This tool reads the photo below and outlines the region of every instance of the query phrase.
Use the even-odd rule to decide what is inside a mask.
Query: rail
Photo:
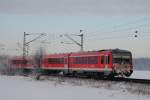
[[[137,83],[147,84],[150,84],[150,79],[142,79],[128,78],[115,78],[113,79],[109,79],[112,81],[119,81],[122,82],[120,81],[124,82],[122,81],[126,82]],[[108,80],[108,79],[107,78],[107,80]]]
[[[113,78],[92,78],[92,79],[97,80],[110,81],[123,82],[137,83],[146,84],[150,84],[150,79],[142,79],[128,78],[117,77]],[[91,79],[91,77],[90,78],[85,76],[81,76],[83,77],[79,76],[79,77],[74,76],[70,75],[72,76],[68,75],[63,76],[65,75],[51,75],[49,76],[54,76],[59,77],[59,76],[63,77],[72,78],[76,78],[87,79]]]

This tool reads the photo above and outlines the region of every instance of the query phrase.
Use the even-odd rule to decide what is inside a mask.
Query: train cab
[[[128,77],[129,76],[132,74],[133,70],[132,59],[132,55],[130,51],[125,50],[115,49],[116,50],[112,50],[112,56],[113,70],[114,73],[117,74],[124,76],[124,75]]]

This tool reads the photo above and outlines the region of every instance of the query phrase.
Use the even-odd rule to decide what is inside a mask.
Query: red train
[[[116,76],[120,75],[123,76],[127,76],[127,77],[131,75],[133,71],[132,59],[132,55],[130,51],[117,49],[109,49],[107,50],[92,51],[84,52],[69,53],[61,54],[55,54],[43,55],[42,58],[37,60],[36,62],[35,57],[25,57],[27,58],[20,57],[16,57],[11,59],[11,64],[13,68],[18,69],[33,70],[31,69],[40,68],[43,72],[54,73],[58,73],[62,72],[65,74],[70,74],[75,75],[79,74],[90,75],[95,75],[99,77],[103,76],[101,75],[110,76]]]

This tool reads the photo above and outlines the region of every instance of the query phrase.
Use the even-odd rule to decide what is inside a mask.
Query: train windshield
[[[113,54],[113,63],[124,64],[131,64],[131,53],[117,53]]]

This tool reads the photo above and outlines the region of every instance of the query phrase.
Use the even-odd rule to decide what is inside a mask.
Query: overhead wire
[[[87,36],[85,38],[85,40],[93,40],[95,41],[96,39],[100,40],[115,39],[125,38],[130,37],[134,37],[135,31],[141,29],[148,27],[148,28],[150,27],[150,23],[143,24],[143,22],[148,21],[150,21],[150,17],[145,17],[143,18],[142,18],[128,22],[120,24],[110,27],[106,30],[105,26],[103,29],[104,30],[100,30],[91,32],[84,30],[85,31],[85,35],[83,36]],[[53,41],[52,43],[58,42],[58,38],[56,35],[52,37],[51,40],[52,41]],[[105,33],[109,33],[109,36],[107,37],[108,36],[102,37],[101,35],[97,35],[99,34],[103,34],[103,36],[104,36]],[[110,34],[113,34],[111,33],[118,35],[116,36],[110,36]],[[125,35],[119,35],[118,33],[127,34]],[[145,33],[143,32],[142,32],[140,33]]]
[[[142,28],[142,27],[147,28],[145,27],[150,27],[150,23],[146,24],[143,24],[131,27],[121,29],[115,30],[108,32],[102,32],[101,33],[105,34],[103,33],[110,33],[108,34],[115,32],[116,33],[120,32],[124,32],[134,30],[135,31]],[[92,32],[91,34],[93,37],[97,35],[93,35],[93,33]],[[100,32],[99,32],[99,33],[100,33]]]
[[[115,32],[115,33],[123,31],[126,31],[141,27],[149,27],[150,23],[146,24],[142,24],[138,25],[137,24],[137,22],[140,23],[137,21],[145,21],[150,20],[150,17],[146,17],[146,18],[141,19],[133,21],[134,22],[130,22],[123,24],[117,25],[112,27],[111,26],[112,30],[107,29],[107,31],[105,27],[105,30],[101,30],[92,32],[87,32],[87,34],[92,34],[90,35],[94,36],[99,33],[104,33],[102,34],[107,33],[111,33]],[[131,24],[136,24],[136,25],[132,26],[133,27],[125,26],[123,25],[130,25]],[[123,27],[123,29],[121,28],[119,27]],[[125,27],[125,28],[124,29],[124,27]],[[127,28],[126,29],[126,27],[127,27]],[[98,33],[97,34],[97,32],[98,32]]]
[[[128,34],[132,34],[130,33],[134,34],[135,31],[140,31],[138,30],[142,28],[140,27],[145,27],[143,28],[148,27],[150,27],[150,23],[146,24],[145,24],[132,27],[122,29],[121,28],[119,32],[123,34],[126,34],[124,33],[125,31],[127,35]],[[91,35],[93,36],[88,36],[88,39],[93,38],[93,39],[101,36],[99,35]],[[116,30],[112,31],[111,31],[109,35],[113,32],[116,32]],[[130,32],[127,33],[128,30]],[[118,30],[117,29],[117,31],[118,31]],[[107,31],[107,33],[108,33],[108,32]],[[144,33],[144,32],[143,31],[143,33]],[[103,34],[104,36],[104,33]]]

